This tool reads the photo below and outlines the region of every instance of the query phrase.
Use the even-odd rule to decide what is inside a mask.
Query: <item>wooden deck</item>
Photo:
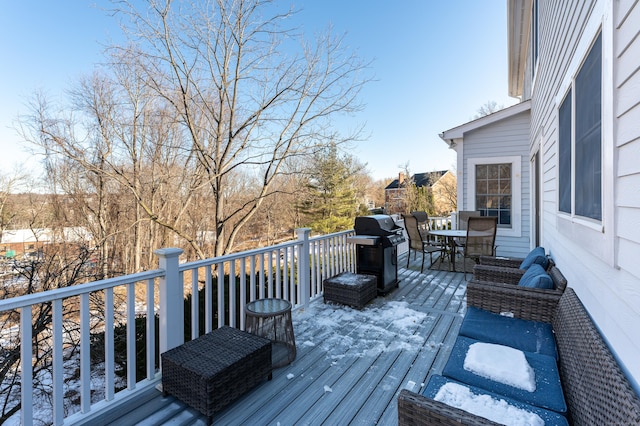
[[[397,424],[397,396],[400,390],[415,384],[414,390],[419,390],[429,375],[442,369],[458,330],[465,308],[466,283],[462,273],[427,270],[420,275],[420,263],[413,263],[406,270],[406,257],[399,258],[399,288],[371,302],[361,311],[338,305],[315,302],[306,310],[298,310],[292,313],[298,353],[295,361],[289,366],[274,370],[272,381],[266,381],[214,417],[214,424],[226,425],[363,424]],[[141,407],[119,410],[124,415],[110,424],[118,425],[206,424],[206,418],[172,397],[163,397],[155,389]]]

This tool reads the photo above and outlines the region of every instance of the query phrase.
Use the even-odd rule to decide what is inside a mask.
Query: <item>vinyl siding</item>
[[[530,195],[529,172],[530,166],[528,152],[530,113],[527,111],[466,133],[464,137],[464,166],[468,168],[469,159],[478,158],[520,156],[521,160],[521,237],[501,236],[499,231],[496,239],[497,249],[497,255],[502,256],[524,257],[530,250]],[[465,181],[463,186],[464,190],[462,203],[458,200],[458,210],[470,210],[469,202],[469,184],[468,180],[471,175],[470,170],[465,170],[464,177]]]
[[[568,1],[540,1],[540,50],[539,63],[533,86],[531,120],[532,124],[530,145],[532,154],[540,146],[543,173],[542,226],[542,243],[552,256],[589,311],[636,388],[640,390],[640,363],[636,360],[640,349],[640,333],[635,325],[640,322],[640,230],[640,111],[640,6],[634,0]],[[600,224],[571,218],[558,213],[557,130],[558,100],[563,97],[597,33],[602,30],[603,53],[603,219]]]

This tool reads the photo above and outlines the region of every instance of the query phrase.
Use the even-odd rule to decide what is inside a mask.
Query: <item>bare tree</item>
[[[141,10],[124,1],[119,9],[130,17],[128,32],[136,43],[128,48],[139,61],[146,82],[177,113],[191,152],[189,173],[195,173],[208,188],[215,240],[215,255],[221,255],[231,249],[238,232],[256,213],[266,198],[274,194],[274,184],[288,158],[308,155],[330,140],[341,142],[355,138],[358,134],[338,136],[331,128],[331,118],[337,114],[350,113],[360,108],[356,98],[365,80],[361,75],[366,66],[354,56],[346,55],[340,39],[327,34],[312,45],[304,44],[298,53],[290,53],[291,41],[299,38],[293,30],[281,27],[293,12],[273,13],[275,3],[259,0],[219,0],[211,2],[149,2],[149,8]],[[247,170],[242,176],[251,176],[253,180],[246,202],[231,209],[225,189],[237,170]],[[150,217],[162,224],[165,220],[153,211],[147,211]]]
[[[490,100],[492,101],[488,101],[477,110],[477,114],[474,117],[474,119],[481,118],[481,117],[489,115],[500,110],[504,109],[504,105],[498,105],[496,101]]]

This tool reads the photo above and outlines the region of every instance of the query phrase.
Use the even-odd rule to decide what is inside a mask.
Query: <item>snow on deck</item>
[[[442,370],[457,334],[465,307],[465,283],[463,274],[428,270],[420,274],[420,263],[413,262],[409,269],[399,268],[400,287],[385,296],[379,296],[360,311],[349,307],[336,304],[325,304],[320,300],[313,302],[308,309],[293,311],[293,318],[298,357],[291,365],[274,370],[273,379],[262,383],[213,418],[214,424],[236,425],[247,424],[273,425],[312,424],[395,424],[397,420],[397,395],[405,387],[420,392],[429,376]],[[206,418],[173,397],[163,397],[159,393],[149,401],[131,411],[124,409],[117,410],[124,415],[112,424],[129,424],[156,425],[168,423],[193,424],[206,424]],[[406,266],[404,254],[398,262]]]

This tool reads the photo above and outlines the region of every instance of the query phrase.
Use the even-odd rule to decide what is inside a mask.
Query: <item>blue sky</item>
[[[507,96],[506,0],[415,0],[403,1],[361,0],[284,0],[279,2],[302,10],[296,18],[305,34],[310,36],[332,24],[334,33],[345,34],[345,43],[365,60],[372,60],[371,73],[374,79],[362,92],[363,111],[352,117],[345,117],[336,122],[337,127],[352,128],[364,123],[367,138],[349,151],[367,165],[372,176],[377,179],[397,176],[407,162],[412,173],[455,168],[455,153],[437,136],[441,132],[469,121],[481,106],[490,100],[507,107],[517,101]],[[4,175],[18,166],[37,170],[36,160],[25,151],[24,144],[12,129],[17,115],[27,113],[26,103],[35,90],[42,90],[54,99],[59,99],[78,77],[91,72],[101,60],[104,44],[120,37],[117,21],[103,11],[110,4],[103,0],[91,2],[17,1],[3,0],[0,11],[0,111],[0,167]]]

